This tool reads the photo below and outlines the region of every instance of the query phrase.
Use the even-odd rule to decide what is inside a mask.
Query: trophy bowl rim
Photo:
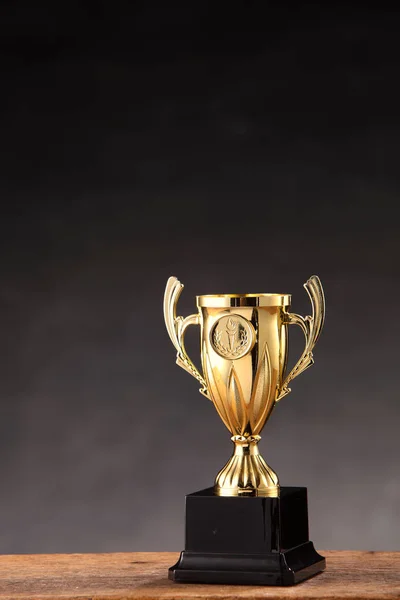
[[[291,303],[291,294],[266,293],[250,294],[214,294],[200,295],[196,297],[198,307],[230,307],[253,306],[289,306]]]

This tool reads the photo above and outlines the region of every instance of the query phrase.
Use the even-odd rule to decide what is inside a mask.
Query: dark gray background
[[[315,272],[321,277],[327,296],[327,324],[315,352],[316,365],[293,383],[293,392],[279,406],[264,430],[261,450],[284,484],[308,486],[312,538],[319,549],[399,549],[399,282],[399,155],[400,111],[398,35],[400,16],[380,3],[335,4],[247,2],[217,3],[112,3],[3,1],[0,25],[2,81],[1,110],[1,259],[0,466],[1,480],[0,549],[2,553],[149,550],[181,550],[183,542],[183,495],[209,485],[232,451],[229,436],[210,403],[197,392],[197,382],[174,364],[174,350],[166,334],[162,314],[162,296],[168,275],[177,275],[186,285],[179,309],[182,315],[193,313],[195,294],[233,292],[292,292],[294,310],[306,315],[310,308],[302,283]],[[301,331],[291,330],[291,362],[300,354]],[[190,333],[190,350],[197,355],[196,332]]]

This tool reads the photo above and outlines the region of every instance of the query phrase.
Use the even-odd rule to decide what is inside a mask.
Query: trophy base
[[[317,574],[325,569],[325,559],[317,553],[308,536],[307,489],[298,487],[281,487],[280,498],[258,497],[221,497],[214,494],[213,487],[186,496],[186,537],[185,550],[181,553],[179,561],[169,569],[169,578],[175,582],[283,586],[294,585]]]

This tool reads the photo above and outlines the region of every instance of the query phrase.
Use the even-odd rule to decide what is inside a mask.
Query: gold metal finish
[[[218,474],[215,483],[215,493],[224,496],[279,496],[279,479],[259,453],[258,447],[259,435],[277,402],[290,392],[289,383],[313,363],[312,350],[319,337],[324,322],[325,306],[321,282],[317,276],[312,276],[304,285],[312,303],[312,316],[303,317],[286,311],[290,304],[291,296],[286,294],[234,294],[197,296],[199,312],[184,319],[176,315],[176,308],[183,286],[175,277],[169,277],[164,298],[164,313],[167,330],[177,351],[177,364],[194,376],[201,384],[200,392],[212,401],[220,417],[232,435],[234,450],[232,457]],[[290,324],[297,324],[302,328],[307,342],[299,361],[285,378],[288,344],[286,327]],[[193,324],[200,324],[202,376],[187,355],[184,344],[184,334],[187,327]]]
[[[201,384],[200,392],[211,400],[207,389],[206,382],[186,353],[184,342],[184,335],[187,327],[192,324],[199,324],[200,318],[199,314],[191,315],[185,318],[176,316],[176,306],[183,289],[184,285],[180,283],[176,277],[169,277],[164,296],[164,317],[167,330],[172,342],[177,350],[176,363],[197,379]]]
[[[312,307],[312,316],[306,316],[305,318],[298,314],[292,313],[287,314],[288,324],[296,324],[301,327],[305,336],[306,344],[304,351],[299,360],[287,376],[284,382],[280,393],[276,400],[280,400],[292,390],[287,386],[292,380],[314,363],[313,355],[312,351],[321,333],[325,317],[325,301],[323,289],[320,280],[317,276],[312,276],[304,285],[310,299]]]
[[[286,306],[290,305],[291,299],[291,295],[275,294],[246,294],[242,295],[238,294],[228,294],[226,295],[207,295],[197,296],[197,303],[198,307],[215,307],[220,308],[225,307],[258,306],[262,307],[277,306]]]

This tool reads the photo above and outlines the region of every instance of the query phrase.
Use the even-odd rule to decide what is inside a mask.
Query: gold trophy
[[[304,317],[290,312],[291,296],[287,294],[222,294],[197,296],[198,312],[185,318],[176,315],[177,304],[184,285],[175,277],[170,277],[167,283],[164,299],[164,313],[166,326],[170,337],[177,351],[176,363],[199,381],[201,393],[212,401],[221,419],[231,434],[234,445],[233,455],[217,475],[212,494],[217,497],[257,497],[280,498],[280,489],[278,477],[260,454],[258,447],[261,432],[275,405],[291,391],[289,383],[313,363],[313,349],[320,335],[324,320],[325,306],[323,290],[318,276],[312,276],[304,285],[311,301],[313,315]],[[290,372],[286,374],[288,350],[288,326],[294,324],[300,326],[305,336],[305,348],[300,358]],[[202,375],[197,369],[187,354],[185,347],[185,333],[189,325],[200,325],[200,340]],[[324,567],[318,554],[319,560],[319,570]]]
[[[289,312],[291,296],[286,294],[243,294],[205,295],[197,297],[198,313],[184,318],[176,316],[176,306],[183,287],[176,277],[170,277],[167,283],[164,300],[164,313],[167,330],[177,352],[176,363],[198,380],[201,385],[200,392],[212,401],[220,417],[231,434],[234,445],[234,454],[216,477],[215,493],[222,496],[279,496],[279,485],[278,476],[265,462],[258,449],[260,434],[276,403],[290,392],[289,383],[313,363],[313,350],[322,329],[325,311],[323,290],[318,276],[313,276],[304,285],[312,303],[312,316],[303,317]],[[291,323],[302,327],[306,342],[303,353],[289,374],[285,376],[288,350],[288,327]],[[185,350],[184,337],[187,326],[200,324],[202,376],[198,371]]]

